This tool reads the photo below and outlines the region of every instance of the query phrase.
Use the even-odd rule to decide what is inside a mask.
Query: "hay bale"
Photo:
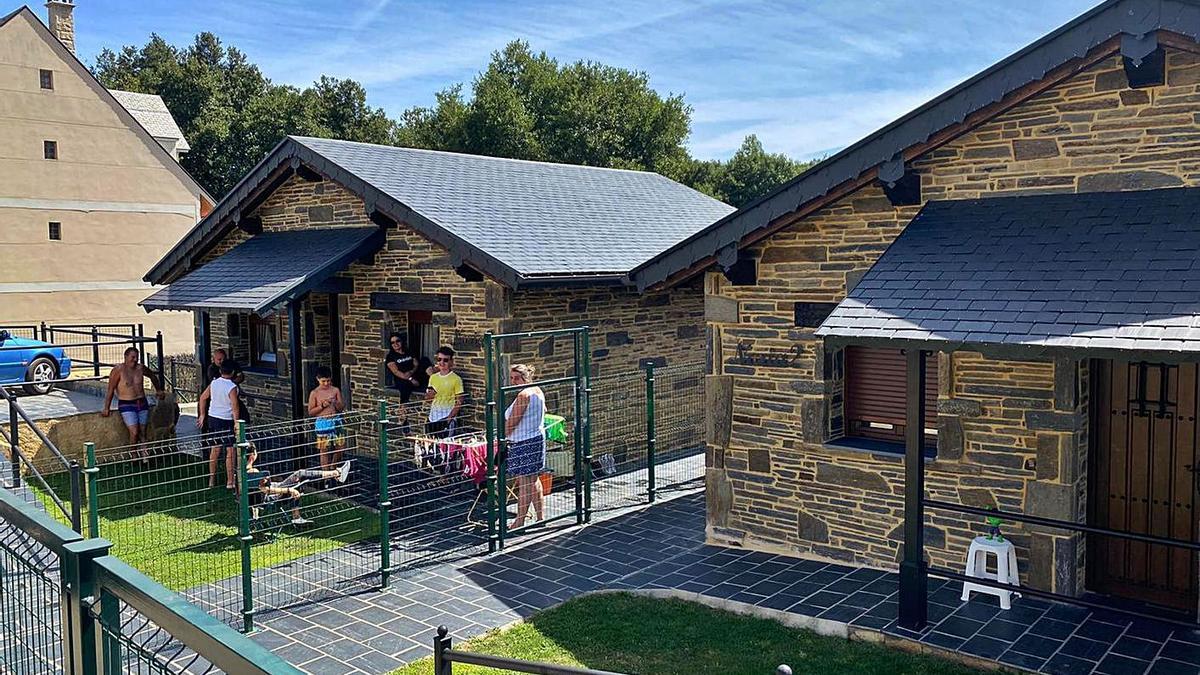
[[[74,459],[86,465],[85,443],[92,442],[96,444],[97,451],[129,445],[129,434],[120,416],[115,412],[106,418],[95,412],[84,413],[37,421],[37,426],[68,460]],[[176,424],[180,414],[178,403],[173,394],[169,394],[151,408],[149,420],[145,433],[147,441],[161,441],[174,438]],[[27,424],[23,423],[19,425],[20,446],[23,454],[40,470],[57,471],[62,469],[61,463],[56,460],[50,450]]]

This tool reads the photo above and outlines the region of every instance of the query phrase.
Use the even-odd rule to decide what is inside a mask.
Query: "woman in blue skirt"
[[[521,390],[505,413],[505,437],[508,441],[507,475],[516,479],[518,486],[518,506],[517,515],[512,527],[517,528],[524,524],[530,505],[534,507],[536,521],[544,518],[542,485],[539,478],[545,466],[546,452],[543,422],[545,411],[545,395],[540,387],[532,386],[534,375],[533,365],[517,364],[510,368],[510,385],[530,385]]]

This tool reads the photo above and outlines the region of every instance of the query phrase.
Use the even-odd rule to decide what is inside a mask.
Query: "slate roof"
[[[360,195],[368,206],[407,224],[481,271],[513,287],[526,283],[604,276],[623,282],[630,270],[732,211],[730,206],[655,173],[507,159],[304,137],[288,137],[265,159],[145,277],[153,283],[166,283],[198,252],[232,227],[232,218],[248,208],[244,206],[281,166],[307,167]]]
[[[382,243],[382,232],[376,227],[322,228],[257,234],[224,254],[193,270],[140,303],[148,311],[156,309],[194,309],[248,311],[260,314],[286,301],[297,297],[342,269],[351,262],[377,249]]]
[[[711,258],[735,249],[748,237],[769,229],[775,221],[807,204],[819,204],[836,187],[884,164],[900,157],[905,150],[929,140],[932,136],[1029,84],[1043,79],[1056,68],[1086,54],[1116,37],[1120,37],[1121,50],[1138,59],[1155,46],[1155,31],[1164,30],[1200,41],[1200,0],[1106,0],[1063,26],[816,165],[770,193],[723,218],[630,273],[639,288],[658,284]]]
[[[156,95],[110,89],[109,91],[118,102],[155,138],[177,139],[177,150],[181,152],[189,151],[190,147],[167,106],[160,96]]]
[[[1161,190],[1012,197],[928,203],[816,331],[817,336],[870,341],[886,340],[967,345],[1003,345],[1052,351],[1058,349],[1133,350],[1159,352],[1200,352],[1200,187]]]

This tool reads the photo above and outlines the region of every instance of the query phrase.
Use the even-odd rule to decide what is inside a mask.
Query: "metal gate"
[[[484,339],[486,403],[485,417],[489,551],[503,548],[508,537],[564,519],[574,519],[576,525],[591,521],[591,511],[590,378],[590,347],[588,326],[575,328],[503,334],[487,334]],[[564,375],[535,380],[532,386],[560,388],[546,393],[548,414],[553,403],[559,412],[571,411],[561,422],[551,421],[546,436],[562,439],[547,441],[546,456],[570,454],[569,461],[547,463],[558,470],[536,474],[533,490],[542,489],[544,508],[554,511],[530,524],[517,527],[509,527],[509,504],[516,499],[520,511],[521,490],[529,488],[529,476],[510,478],[508,472],[510,444],[505,434],[505,417],[509,405],[528,384],[506,384],[513,354],[553,353],[559,340],[570,341],[571,359]],[[538,341],[537,352],[523,348],[522,341]],[[554,424],[562,424],[563,436],[554,431]],[[558,396],[563,388],[569,396]]]

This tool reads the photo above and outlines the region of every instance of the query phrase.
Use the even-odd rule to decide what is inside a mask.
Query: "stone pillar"
[[[73,21],[74,0],[48,0],[46,6],[48,13],[48,25],[51,32],[73,53],[75,52],[75,45]]]

